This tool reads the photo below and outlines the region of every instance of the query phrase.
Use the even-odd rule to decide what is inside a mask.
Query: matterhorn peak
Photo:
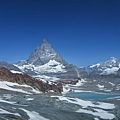
[[[43,49],[49,51],[46,49],[52,49],[51,44],[45,39],[44,38],[41,45],[36,48],[41,49]]]
[[[43,43],[47,43],[49,42],[45,39],[43,39]]]
[[[54,60],[62,64],[65,64],[65,62],[61,57],[59,54],[60,53],[58,53],[52,48],[50,43],[45,39],[43,39],[43,41],[41,45],[35,48],[37,49],[33,50],[33,51],[29,57],[27,61],[29,64],[32,64],[36,66],[42,65],[47,63],[51,60]]]

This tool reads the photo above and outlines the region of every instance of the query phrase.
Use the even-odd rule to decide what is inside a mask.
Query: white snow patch
[[[34,75],[36,76],[31,76],[42,81],[46,83],[46,81],[54,81],[61,80],[59,78],[47,76],[45,75]]]
[[[20,109],[27,113],[28,117],[29,115],[29,120],[50,120],[46,118],[39,115],[40,114],[34,111],[29,111],[25,109],[21,108],[18,109]]]
[[[70,92],[70,88],[68,88],[64,86],[63,85],[63,90],[62,94],[68,94],[66,93]]]
[[[3,94],[3,96],[2,97],[6,99],[11,99],[13,96],[10,94]]]
[[[23,74],[21,73],[23,72],[13,70],[9,70],[13,73]]]
[[[69,84],[67,84],[63,86],[63,90],[62,94],[66,94],[71,91],[74,92],[85,92],[81,90],[76,89],[78,88],[76,87],[82,86],[86,81],[83,79],[79,80],[78,81],[75,85]],[[90,91],[85,91],[88,92],[92,92]]]
[[[109,119],[109,120],[114,118],[115,116],[112,114],[107,112],[107,111],[100,109],[95,109],[94,108],[95,112],[88,110],[84,109],[80,109],[76,112],[84,113],[93,114],[91,115],[97,116],[103,119]]]
[[[111,92],[111,90],[109,89],[104,89],[105,92]]]
[[[9,104],[15,104],[17,102],[13,102],[0,99],[0,103],[1,102]]]
[[[100,65],[100,63],[92,65],[91,64],[90,68],[97,67],[101,66]]]
[[[105,110],[110,109],[114,109],[115,107],[115,105],[114,104],[99,102],[96,103],[98,104],[95,104],[90,101],[88,101],[76,98],[73,98],[61,96],[50,96],[52,97],[56,97],[60,100],[62,101],[66,101],[70,103],[77,104],[81,106],[82,106],[83,109],[80,109],[75,112],[79,112],[86,113],[90,114],[101,117],[101,118],[106,119],[113,119],[115,116],[112,114],[106,111]],[[90,110],[85,109],[88,107],[91,107],[96,111],[94,112]],[[99,108],[100,109],[95,109],[95,108]],[[103,108],[104,110],[102,110]]]
[[[27,87],[32,88],[32,91],[30,92],[39,93],[41,92],[37,91],[30,86],[26,85],[21,85],[17,83],[10,82],[4,81],[0,81],[0,88],[3,89],[12,91],[25,93],[30,94],[32,93],[25,91],[21,89],[13,88],[12,87],[16,86]]]
[[[74,92],[92,92],[94,91],[90,91],[80,90],[74,90]]]
[[[53,90],[49,90],[49,92],[55,92]]]
[[[103,74],[112,74],[118,71],[119,67],[113,67],[111,68],[106,68],[103,72]]]
[[[65,68],[64,70],[65,66],[58,62],[54,60],[50,60],[49,62],[43,65],[39,66],[35,66],[32,64],[25,65],[21,66],[15,65],[16,66],[22,71],[24,72],[25,69],[30,69],[32,71],[36,71],[36,73],[48,72],[51,73],[49,72],[53,73],[62,72],[62,73],[66,72]]]
[[[99,85],[96,85],[100,88],[104,88],[104,85],[97,84]]]
[[[12,113],[0,108],[0,114],[10,114],[20,116],[18,113]]]
[[[76,98],[67,97],[61,96],[50,96],[53,97],[58,97],[59,100],[64,100],[74,104],[77,104],[84,107],[85,108],[89,106],[94,107],[98,107],[104,109],[114,109],[115,107],[115,105],[113,104],[101,102],[97,102],[98,104],[97,105],[93,103],[90,101],[80,99]]]
[[[84,79],[80,79],[82,80],[77,80],[79,81],[75,84],[77,85],[72,85],[70,86],[78,87],[83,85],[85,81]]]
[[[94,120],[100,120],[98,118],[94,118]]]
[[[114,86],[116,85],[111,82],[109,82],[110,85]]]
[[[25,100],[29,101],[34,100],[34,98],[28,98]]]
[[[64,66],[60,63],[54,60],[50,60],[49,62],[41,66],[37,67],[36,66],[34,70],[38,71],[38,72],[42,71],[41,72],[43,71],[48,72],[54,72],[52,73],[61,72],[67,72],[64,70],[65,66]]]

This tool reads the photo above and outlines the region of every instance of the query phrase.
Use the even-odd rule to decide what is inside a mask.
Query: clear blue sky
[[[55,50],[60,53],[61,56],[69,63],[74,64],[78,66],[85,66],[106,60],[113,56],[120,59],[120,0],[0,0],[0,61],[6,61],[10,63],[15,63],[22,59],[27,59],[32,51],[37,46],[41,44],[45,37]]]

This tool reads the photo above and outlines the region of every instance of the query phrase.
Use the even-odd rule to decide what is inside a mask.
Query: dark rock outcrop
[[[56,92],[60,92],[61,94],[62,90],[62,84],[58,83],[54,83],[50,85],[47,81],[46,83],[42,81],[41,81],[31,77],[32,76],[30,76],[26,74],[21,74],[9,72],[11,71],[3,67],[1,68],[0,69],[0,80],[3,81],[7,81],[20,84],[25,84],[30,86],[36,89],[37,90],[44,92],[49,92],[49,90],[52,90]]]

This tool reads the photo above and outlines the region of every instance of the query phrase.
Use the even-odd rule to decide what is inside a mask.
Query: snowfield
[[[91,114],[95,116],[99,117],[103,119],[109,119],[109,120],[114,118],[115,117],[114,114],[109,113],[107,110],[110,109],[114,109],[115,107],[115,105],[114,104],[99,102],[97,102],[97,104],[92,103],[92,101],[88,101],[76,98],[73,98],[61,96],[50,96],[53,97],[57,97],[59,100],[68,102],[69,103],[76,104],[82,106],[82,109],[77,110],[76,112],[82,113],[86,113]],[[91,107],[91,109],[86,109],[89,107]]]
[[[119,69],[119,67],[111,67],[113,68],[108,68],[104,69],[102,74],[115,74]]]
[[[50,60],[49,62],[45,64],[40,66],[36,66],[32,64],[29,64],[21,66],[15,65],[17,67],[23,72],[25,72],[25,69],[30,69],[31,71],[35,71],[37,73],[41,73],[41,72],[45,73],[46,72],[51,73],[55,73],[62,72],[62,73],[66,72],[65,68],[64,70],[65,66],[58,62],[54,60]]]
[[[41,93],[30,86],[26,85],[21,85],[17,83],[10,82],[4,81],[0,81],[0,89],[2,89],[12,91],[24,93],[28,94],[35,93]],[[31,92],[30,90],[29,92],[21,89],[17,89],[16,85],[17,86],[22,87],[31,88]],[[15,88],[14,89],[14,87],[15,87]]]

